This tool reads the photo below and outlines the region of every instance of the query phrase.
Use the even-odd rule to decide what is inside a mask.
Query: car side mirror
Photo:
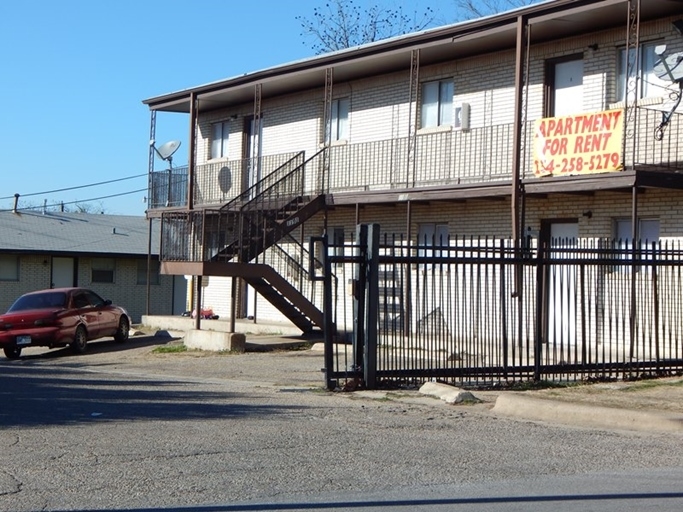
[[[104,301],[104,305],[107,306],[111,305],[112,304],[112,300],[108,299]]]

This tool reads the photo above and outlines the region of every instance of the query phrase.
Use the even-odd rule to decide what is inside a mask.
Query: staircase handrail
[[[316,297],[314,282],[305,263],[302,266],[301,262],[308,262],[310,254],[306,247],[288,233],[282,240],[286,239],[286,243],[295,245],[296,249],[300,251],[301,256],[300,260],[291,256],[291,251],[286,250],[277,243],[272,245],[269,249],[273,249],[273,257],[278,259],[284,263],[284,265],[291,269],[293,274],[300,279],[298,283],[291,283],[319,309],[323,309],[322,288]],[[276,271],[282,275],[286,275],[283,271],[275,262],[271,261],[271,265]],[[315,257],[315,262],[316,268],[323,268],[323,263]],[[331,277],[336,283],[337,276],[333,274]]]
[[[286,162],[262,179],[242,192],[242,193],[227,203],[221,206],[220,210],[235,210],[236,204],[243,204],[248,202],[262,193],[262,191],[257,193],[258,189],[261,189],[265,186],[270,189],[269,181],[277,182],[288,176],[297,169],[304,165],[304,151],[300,151],[294,155],[291,159]],[[295,161],[299,162],[293,170],[289,168]]]
[[[262,201],[264,196],[273,191],[273,189],[280,185],[287,180],[294,176],[297,172],[305,170],[314,160],[322,155],[324,155],[328,148],[323,148],[316,153],[311,157],[307,159],[287,174],[281,177],[269,185],[265,187],[255,196],[247,200],[242,206],[241,210],[249,210],[251,205],[255,203],[260,199]],[[305,186],[303,176],[300,191],[302,196],[304,192]],[[323,193],[322,179],[321,181],[321,188],[312,192]]]

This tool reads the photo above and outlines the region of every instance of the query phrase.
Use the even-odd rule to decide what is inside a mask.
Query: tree
[[[434,11],[429,7],[421,14],[416,11],[407,14],[401,7],[395,8],[389,8],[374,4],[364,9],[352,0],[329,0],[324,7],[314,7],[312,19],[298,15],[295,19],[300,23],[302,30],[301,36],[312,40],[311,49],[317,54],[335,51],[425,29],[434,23]]]
[[[482,17],[537,3],[542,0],[454,0],[456,10],[459,14],[459,19],[464,20]]]
[[[301,36],[307,40],[312,40],[311,49],[317,54],[340,50],[412,32],[416,32],[437,25],[436,12],[428,6],[422,14],[416,11],[405,12],[402,7],[390,8],[377,4],[362,8],[352,0],[328,0],[323,7],[314,8],[312,17],[296,16],[302,28]],[[453,0],[455,8],[450,19],[438,20],[441,25],[489,15],[504,11],[537,3],[542,0]]]

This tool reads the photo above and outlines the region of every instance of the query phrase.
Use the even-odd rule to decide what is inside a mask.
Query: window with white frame
[[[93,258],[91,262],[91,283],[114,283],[115,263],[114,258]]]
[[[659,43],[644,43],[639,46],[639,50],[638,69],[636,69],[636,50],[632,49],[628,51],[628,61],[626,48],[621,48],[618,53],[617,96],[617,101],[625,101],[628,88],[627,81],[627,75],[629,81],[638,80],[638,94],[640,98],[663,96],[665,94],[664,89],[668,84],[668,82],[657,77],[654,71],[654,66],[659,58],[655,52],[655,48]],[[629,97],[628,100],[633,101],[636,97]]]
[[[325,137],[327,142],[333,141],[348,140],[349,136],[349,117],[350,101],[348,97],[344,98],[339,98],[332,101],[331,112],[330,125],[326,131]],[[332,139],[327,140],[328,136]]]
[[[0,254],[0,281],[19,281],[19,258],[17,255],[5,254]]]
[[[421,128],[433,127],[453,124],[453,107],[454,85],[452,79],[447,80],[435,81],[427,82],[422,84],[421,107]]]
[[[141,259],[137,261],[137,285],[147,285],[147,259]],[[150,259],[150,285],[159,285],[160,281],[160,264],[159,260],[155,259]]]
[[[229,122],[219,122],[212,124],[211,154],[212,159],[228,157]]]

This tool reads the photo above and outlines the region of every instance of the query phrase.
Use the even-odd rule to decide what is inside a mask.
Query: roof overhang
[[[515,49],[519,20],[526,20],[530,27],[530,42],[534,44],[621,26],[626,27],[629,16],[629,0],[554,0],[479,19],[397,37],[274,67],[152,98],[142,101],[152,110],[170,112],[190,113],[191,95],[196,95],[198,110],[202,112],[247,103],[253,101],[255,84],[261,84],[261,97],[271,97],[324,86],[326,69],[333,68],[335,84],[365,77],[410,69],[411,50],[420,49],[420,65],[426,65],[495,52]],[[683,0],[641,0],[641,22],[683,13]]]

